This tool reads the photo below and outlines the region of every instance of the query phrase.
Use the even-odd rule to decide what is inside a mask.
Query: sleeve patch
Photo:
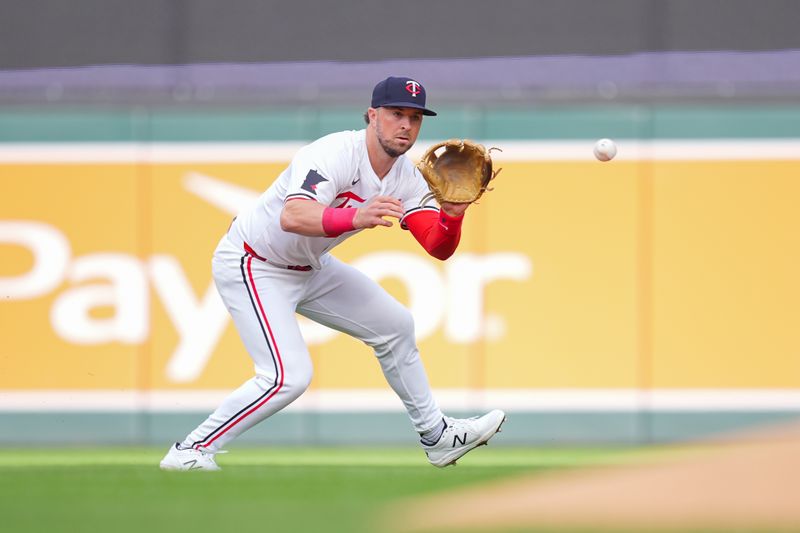
[[[319,174],[316,170],[312,169],[307,174],[301,188],[302,189],[316,195],[317,193],[316,191],[317,187],[320,183],[328,181],[328,180]]]

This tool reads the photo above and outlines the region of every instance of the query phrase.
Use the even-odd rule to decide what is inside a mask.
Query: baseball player
[[[410,312],[373,280],[330,254],[331,249],[362,230],[393,225],[389,219],[397,219],[432,256],[443,261],[453,254],[459,242],[463,217],[468,204],[421,202],[430,189],[406,154],[416,141],[424,117],[437,115],[426,107],[426,91],[418,81],[405,77],[390,77],[375,85],[363,130],[332,133],[300,149],[289,165],[253,206],[238,215],[216,248],[212,263],[215,284],[255,365],[255,376],[230,394],[202,424],[170,449],[159,465],[165,470],[219,470],[214,457],[228,442],[297,399],[308,388],[312,375],[312,363],[296,319],[296,313],[361,340],[373,349],[386,379],[404,405],[430,462],[437,467],[446,467],[496,434],[506,417],[499,409],[469,420],[446,417],[436,404],[415,342],[414,325]]]

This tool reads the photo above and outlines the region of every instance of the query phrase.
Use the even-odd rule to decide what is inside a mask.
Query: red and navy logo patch
[[[421,93],[421,85],[417,82],[413,80],[408,80],[406,83],[405,89],[414,97]]]
[[[312,169],[308,173],[301,187],[304,190],[316,195],[317,194],[316,190],[318,185],[322,182],[329,181],[319,174],[316,170]]]

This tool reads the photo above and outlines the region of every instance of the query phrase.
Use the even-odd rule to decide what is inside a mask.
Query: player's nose
[[[411,128],[411,120],[409,116],[405,115],[403,115],[400,119],[399,123],[401,128],[407,130]]]

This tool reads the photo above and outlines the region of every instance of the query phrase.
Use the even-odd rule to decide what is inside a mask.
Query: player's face
[[[374,124],[378,141],[385,152],[391,157],[398,157],[406,152],[412,147],[416,140],[420,130],[423,115],[421,110],[413,108],[389,107],[381,107],[376,109]]]

